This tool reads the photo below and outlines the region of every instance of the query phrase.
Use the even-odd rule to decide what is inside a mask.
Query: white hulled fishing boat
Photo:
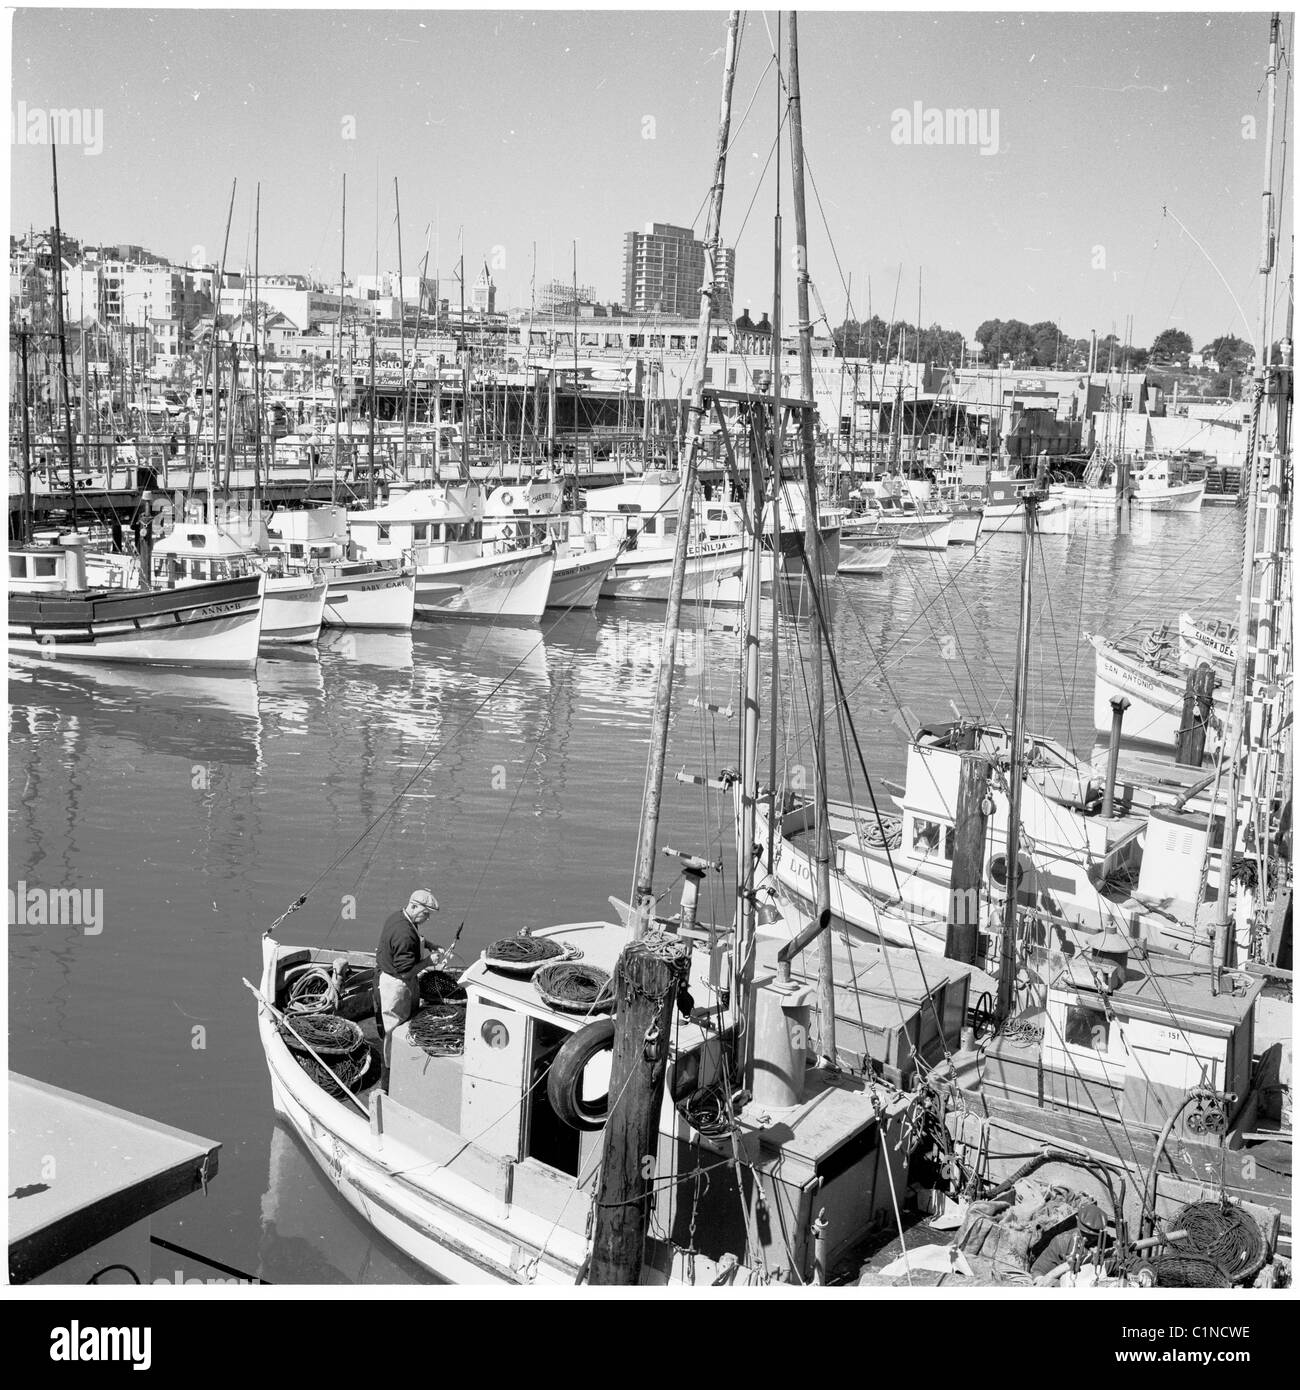
[[[555,546],[550,543],[503,555],[493,554],[483,542],[484,493],[479,484],[460,482],[393,492],[385,506],[349,513],[349,531],[359,558],[413,563],[416,571],[415,612],[423,618],[449,617],[538,621],[546,606],[555,565]]]
[[[618,543],[599,545],[596,536],[584,533],[581,514],[563,511],[564,488],[561,480],[535,478],[494,488],[486,498],[484,518],[484,543],[503,555],[553,543],[557,557],[546,607],[557,609],[586,609],[594,607],[622,548]]]

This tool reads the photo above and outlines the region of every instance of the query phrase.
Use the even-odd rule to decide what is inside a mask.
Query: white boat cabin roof
[[[393,491],[387,504],[373,509],[349,512],[349,520],[352,527],[436,521],[464,521],[481,519],[484,508],[484,494],[481,487],[472,483],[455,483]]]
[[[218,527],[205,523],[182,522],[175,527],[172,532],[154,545],[154,556],[174,556],[231,558],[245,555],[245,549],[237,540]]]

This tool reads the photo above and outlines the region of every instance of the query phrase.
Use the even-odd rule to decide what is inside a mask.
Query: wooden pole
[[[71,525],[74,532],[78,532],[76,466],[69,395],[69,376],[66,346],[66,328],[63,299],[61,228],[59,209],[57,166],[57,142],[51,142],[55,231],[54,265],[55,279],[56,321],[60,354],[61,390],[69,471]],[[83,327],[81,334],[81,349],[84,362],[85,352],[85,335]]]
[[[409,478],[408,447],[408,424],[409,414],[407,396],[407,363],[405,347],[405,321],[403,263],[401,231],[399,180],[394,176],[394,185],[399,271],[399,330],[401,361],[402,455],[402,475],[404,479]]]
[[[1011,1016],[1015,1001],[1017,896],[1021,874],[1018,863],[1023,772],[1023,750],[1025,717],[1028,694],[1028,676],[1034,525],[1038,500],[1037,494],[1026,491],[1024,498],[1024,537],[1023,541],[1019,630],[1010,738],[1009,797],[1007,838],[1007,880],[998,975],[998,1018],[1005,1021]]]
[[[30,434],[30,398],[28,372],[28,354],[29,330],[25,326],[19,330],[21,378],[20,384],[22,408],[22,465],[23,487],[19,542],[24,545],[30,543],[33,530],[33,511]]]
[[[812,402],[814,394],[812,367],[803,144],[796,12],[789,12],[788,98],[793,194],[796,232],[796,277],[801,393],[806,402]],[[825,699],[822,645],[830,637],[815,623],[809,656],[810,721],[814,744],[815,878],[815,918],[830,906],[830,872],[831,850],[827,784]],[[805,498],[804,561],[819,615],[826,611],[818,507],[813,405],[808,404],[801,411]],[[830,933],[823,933],[819,945],[818,1009],[821,1034],[818,1047],[824,1063],[836,1066],[833,942]]]
[[[253,285],[253,342],[252,361],[254,377],[253,388],[254,410],[254,447],[253,502],[255,521],[260,517],[260,505],[262,442],[262,400],[261,396],[262,370],[260,343],[262,316],[258,297],[260,249],[260,182],[256,185],[255,200],[254,260]]]
[[[640,1282],[654,1181],[659,1127],[673,1009],[679,982],[689,962],[689,946],[666,950],[664,938],[644,937],[631,941],[621,954],[615,970],[615,1032],[609,1091],[610,1111],[605,1127],[599,1192],[596,1208],[589,1282],[593,1285],[635,1285]]]
[[[369,476],[367,496],[369,505],[372,509],[376,504],[375,449],[375,417],[377,406],[375,387],[375,337],[372,331],[369,352],[369,414],[368,437],[368,468]]]
[[[697,458],[704,415],[704,377],[712,319],[714,289],[721,260],[721,223],[740,13],[733,10],[729,17],[724,63],[724,78],[710,207],[706,228],[706,283],[701,287],[698,338],[700,346],[692,392],[689,447],[681,476],[679,521],[656,682],[646,786],[647,796],[635,875],[633,900],[638,934],[644,933],[653,915],[653,875],[669,729],[676,648],[691,531]]]
[[[979,903],[986,843],[989,766],[988,758],[977,752],[968,751],[961,754],[955,821],[955,841],[950,883],[950,903],[944,955],[948,958],[968,964],[977,963],[980,907]]]

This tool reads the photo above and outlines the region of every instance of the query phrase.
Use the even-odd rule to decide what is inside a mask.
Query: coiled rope
[[[316,965],[301,975],[292,983],[283,1011],[291,1015],[310,1015],[331,1013],[339,1004],[339,995],[336,980],[330,969]]]
[[[570,961],[565,961],[543,967],[534,978],[534,984],[542,998],[554,1007],[567,1010],[586,1012],[611,1009],[614,1001],[612,980],[609,973],[597,967]]]

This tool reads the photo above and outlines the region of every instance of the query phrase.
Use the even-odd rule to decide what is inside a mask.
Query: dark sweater
[[[417,968],[424,952],[418,929],[410,921],[402,910],[390,915],[383,925],[377,950],[376,964],[381,972],[400,977],[408,975]]]

